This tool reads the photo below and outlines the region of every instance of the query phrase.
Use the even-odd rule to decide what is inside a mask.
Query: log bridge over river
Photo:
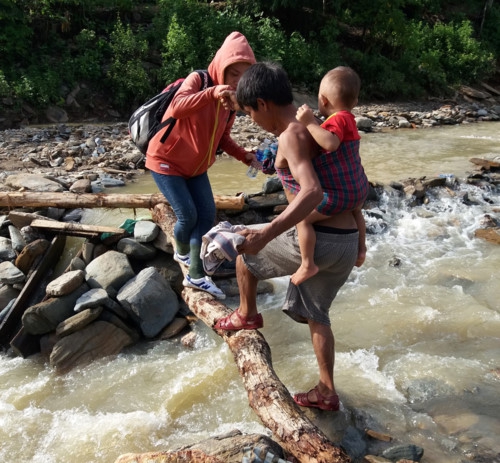
[[[273,370],[270,348],[263,335],[257,330],[248,330],[224,332],[214,330],[226,342],[233,354],[240,375],[248,395],[249,404],[265,426],[272,432],[273,438],[290,455],[301,463],[350,463],[350,457],[339,447],[329,440],[325,434],[309,420],[302,410],[295,404],[289,392]],[[50,206],[60,208],[97,207],[149,208],[152,212],[153,219],[169,237],[173,238],[173,229],[176,219],[169,205],[161,195],[63,194],[49,193],[17,192],[0,194],[0,207],[14,208],[25,207],[46,207]],[[184,287],[182,296],[191,310],[200,320],[213,329],[216,320],[230,313],[231,309],[207,293]],[[86,226],[79,224],[66,224],[61,228],[58,221],[52,224],[48,221],[41,220],[39,226],[51,228],[56,233],[84,236],[89,233],[99,233],[111,231],[107,227],[97,230],[95,226]],[[166,451],[140,455],[124,455],[120,462],[167,462],[173,453]],[[217,209],[242,210],[245,202],[243,197],[215,196]],[[203,460],[197,455],[196,462],[215,461],[213,457]]]

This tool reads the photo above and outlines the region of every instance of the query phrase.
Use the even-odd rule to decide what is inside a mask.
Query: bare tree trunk
[[[488,8],[490,8],[491,9],[493,5],[493,0],[486,0],[483,10],[479,33],[479,37],[482,37],[482,33],[485,19]]]
[[[240,331],[216,331],[226,342],[231,350],[248,395],[249,403],[262,422],[273,434],[274,439],[290,454],[303,463],[343,463],[350,462],[350,458],[340,448],[336,446],[311,422],[294,402],[289,392],[279,379],[273,369],[269,345],[258,330],[242,330]],[[207,325],[213,329],[216,320],[232,312],[229,308],[207,293],[189,288],[184,288],[183,296],[193,313]],[[169,237],[173,238],[173,227],[177,219],[168,205],[158,204],[153,211],[153,219]]]

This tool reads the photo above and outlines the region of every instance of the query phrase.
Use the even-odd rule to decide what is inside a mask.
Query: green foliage
[[[73,58],[69,60],[67,64],[72,67],[74,78],[77,82],[81,80],[97,83],[101,77],[101,70],[106,47],[102,39],[97,38],[95,31],[84,29],[75,37],[76,50]]]
[[[164,63],[161,74],[166,82],[172,81],[181,76],[186,74],[195,67],[196,59],[196,48],[191,41],[193,39],[181,24],[178,22],[176,13],[173,15],[163,46],[162,58]]]
[[[141,60],[147,50],[147,43],[136,39],[129,25],[124,26],[120,19],[118,20],[111,35],[111,40],[110,45],[112,52],[112,58],[110,67],[106,74],[109,86],[113,91],[113,101],[123,106],[131,102],[135,102],[138,97],[145,94],[150,90],[147,75],[144,68],[141,64]]]
[[[60,78],[57,70],[48,66],[41,68],[32,68],[28,69],[26,74],[11,84],[15,98],[25,101],[36,107],[44,107],[51,104],[60,102],[59,89]]]
[[[420,22],[412,24],[411,36],[414,41],[414,53],[418,68],[418,76],[425,87],[433,91],[441,91],[449,85],[455,85],[461,83],[471,83],[490,74],[494,68],[494,58],[492,53],[484,49],[481,45],[473,36],[473,31],[470,22],[464,21],[459,24],[450,23],[450,24],[437,23],[433,27]]]
[[[227,35],[237,29],[247,37],[258,60],[273,60],[283,64],[293,83],[316,91],[320,80],[326,71],[340,64],[350,65],[361,75],[363,98],[409,98],[427,93],[440,94],[461,83],[471,83],[489,76],[500,53],[500,4],[489,0],[464,0],[459,4],[452,0],[315,0],[229,0],[225,2],[209,2],[201,0],[0,0],[0,97],[11,96],[34,106],[64,103],[65,90],[85,81],[91,91],[103,91],[111,96],[116,109],[129,110],[159,91],[164,85],[196,69],[206,68]]]
[[[260,59],[267,60],[271,59],[278,62],[282,62],[287,52],[287,43],[288,39],[281,29],[278,21],[273,18],[261,17],[255,25],[258,31],[258,41],[256,46],[258,55]]]

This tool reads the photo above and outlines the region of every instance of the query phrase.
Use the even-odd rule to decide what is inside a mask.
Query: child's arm
[[[305,104],[297,109],[296,119],[304,125],[310,133],[316,142],[320,146],[325,150],[330,152],[337,150],[341,142],[338,136],[332,132],[322,128],[310,108]]]
[[[356,261],[355,266],[360,267],[364,263],[366,256],[367,249],[366,244],[366,225],[364,217],[361,208],[353,210],[353,215],[357,225],[359,233],[358,248],[358,256]]]

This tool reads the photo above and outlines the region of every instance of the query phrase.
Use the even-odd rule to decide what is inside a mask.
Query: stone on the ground
[[[99,317],[103,310],[103,307],[96,307],[92,308],[86,309],[61,322],[56,328],[56,335],[60,338],[67,336],[83,328]]]
[[[66,296],[50,298],[28,308],[24,313],[22,317],[22,323],[26,332],[30,334],[44,334],[55,330],[59,323],[74,315],[74,307],[76,302],[80,296],[89,290],[89,286],[85,282],[72,293]]]
[[[57,182],[46,178],[41,175],[21,173],[8,176],[5,180],[5,184],[10,187],[17,190],[21,189],[26,190],[40,192],[60,192],[64,191],[63,186]]]
[[[46,290],[46,294],[49,296],[61,296],[69,294],[78,288],[85,280],[85,272],[82,270],[73,270],[62,274],[62,275],[48,283]]]
[[[15,261],[15,264],[23,273],[28,274],[30,270],[33,266],[36,260],[46,252],[50,245],[49,241],[45,239],[38,239],[26,245],[17,257]]]
[[[124,286],[119,291],[117,298],[121,305],[125,308],[140,327],[145,337],[152,338],[159,334],[163,328],[172,321],[179,309],[179,302],[177,296],[163,276],[154,267],[148,267],[140,272],[137,276],[133,278]]]
[[[136,222],[134,229],[134,238],[137,242],[142,243],[148,243],[154,241],[158,235],[160,229],[157,224],[151,221],[147,220],[140,220]]]
[[[104,321],[95,321],[82,329],[63,338],[56,342],[50,355],[50,363],[57,373],[61,374],[69,371],[76,366],[84,366],[97,359],[120,353],[124,347],[134,342],[126,332],[112,324]]]
[[[129,280],[135,276],[135,274],[126,255],[120,252],[111,250],[98,257],[89,263],[86,268],[86,279],[89,285],[93,288],[103,288],[113,298],[123,285]]]
[[[5,262],[0,262],[0,283],[13,285],[15,284],[24,282],[26,278],[25,274],[15,266],[12,262],[8,261],[3,261]]]

